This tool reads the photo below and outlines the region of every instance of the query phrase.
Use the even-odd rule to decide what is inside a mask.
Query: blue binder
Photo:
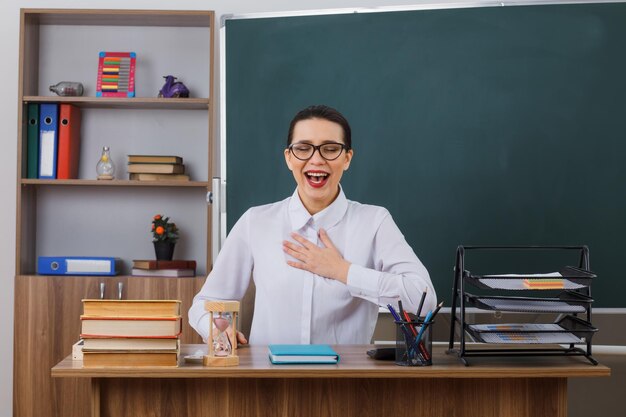
[[[57,165],[58,137],[58,103],[47,103],[40,105],[40,115],[39,156],[39,179],[56,179]]]
[[[78,256],[68,257],[54,257],[40,256],[38,259],[38,265],[37,270],[39,275],[95,275],[110,276],[118,274],[120,269],[120,259],[111,257],[82,257]]]

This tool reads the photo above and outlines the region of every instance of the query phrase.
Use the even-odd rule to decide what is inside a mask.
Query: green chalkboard
[[[496,7],[236,19],[226,20],[226,130],[227,156],[227,217],[229,230],[246,208],[279,200],[291,195],[296,186],[283,158],[288,125],[297,110],[320,102],[337,108],[352,122],[355,159],[341,182],[349,199],[386,207],[430,272],[440,298],[450,303],[456,245],[589,245],[592,269],[599,275],[592,288],[596,307],[626,307],[626,279],[622,274],[626,252],[626,4],[595,4]],[[550,262],[527,260],[512,273],[554,267]],[[508,266],[496,256],[487,260],[500,273]],[[556,263],[577,264],[577,255]]]

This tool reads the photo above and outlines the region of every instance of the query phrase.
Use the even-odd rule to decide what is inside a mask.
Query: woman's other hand
[[[300,269],[305,270],[323,277],[334,279],[346,284],[350,263],[343,258],[330,239],[327,233],[324,229],[319,229],[319,238],[324,246],[320,247],[296,233],[292,233],[292,236],[299,244],[287,241],[283,241],[283,250],[288,254],[300,262],[286,261],[290,266]]]
[[[238,345],[247,345],[248,341],[243,333],[239,331],[237,331],[237,341]],[[229,343],[232,343],[233,337],[233,331],[232,326],[228,326],[226,330],[227,335],[229,340]],[[214,325],[213,330],[213,335],[214,341],[217,336],[219,332],[219,331]]]

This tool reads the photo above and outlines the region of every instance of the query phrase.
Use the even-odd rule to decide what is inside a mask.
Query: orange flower
[[[162,216],[159,214],[158,214],[154,216],[154,220],[160,220]]]
[[[165,230],[162,226],[158,226],[156,229],[156,232],[158,235],[162,235],[165,231]]]

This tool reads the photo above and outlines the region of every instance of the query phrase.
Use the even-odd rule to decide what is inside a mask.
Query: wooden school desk
[[[341,357],[338,365],[270,365],[267,346],[252,346],[239,349],[240,365],[236,367],[206,368],[199,364],[187,364],[182,361],[182,356],[195,351],[204,345],[183,345],[181,363],[178,368],[124,368],[82,369],[82,361],[73,361],[71,355],[52,368],[52,376],[63,378],[91,378],[92,417],[135,416],[199,417],[204,416],[410,416],[414,415],[435,416],[567,416],[567,379],[574,377],[605,377],[610,375],[610,369],[603,365],[593,366],[583,358],[576,357],[540,358],[475,358],[469,367],[463,366],[455,355],[445,355],[444,346],[435,346],[433,353],[433,367],[401,367],[385,361],[374,361],[366,356],[367,345],[334,347]]]

